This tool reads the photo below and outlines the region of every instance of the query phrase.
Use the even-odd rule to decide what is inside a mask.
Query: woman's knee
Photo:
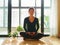
[[[40,33],[39,34],[38,32],[37,37],[43,37],[44,35]]]
[[[20,32],[20,36],[21,35],[25,34],[25,32]]]

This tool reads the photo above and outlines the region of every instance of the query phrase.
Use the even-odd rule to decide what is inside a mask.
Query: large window
[[[35,8],[35,13],[34,16],[36,16],[36,15],[41,15],[41,0],[27,0],[25,1],[25,0],[12,0],[12,27],[17,27],[18,25],[22,25],[23,26],[23,23],[24,21],[23,21],[25,17],[29,16],[29,14],[28,14],[28,10],[30,7],[34,7]],[[27,4],[27,2],[29,3]],[[37,11],[39,9],[39,11]],[[40,13],[38,14],[38,12]],[[14,19],[14,18],[16,18]],[[15,20],[15,19],[17,19]],[[40,7],[40,8],[39,7]],[[13,11],[14,10],[14,11]],[[36,14],[37,13],[37,14]],[[39,18],[39,17],[38,17]],[[14,19],[14,20],[13,19]],[[17,20],[17,21],[16,21]]]
[[[41,12],[41,5],[42,7],[41,2],[42,4],[41,0],[11,0],[10,4],[11,2],[11,28],[16,28],[17,26],[21,25],[23,28],[24,18],[29,16],[28,11],[28,10],[30,7],[34,7],[35,11],[35,12],[34,16],[38,18],[39,20],[39,26],[40,24],[39,32],[41,29],[41,15],[42,17]],[[8,0],[0,0],[0,33],[1,35],[7,33],[5,34],[7,34],[8,30]],[[49,21],[50,17],[49,19],[50,14],[51,4],[51,0],[44,0],[44,33],[47,34],[50,32],[49,27]],[[15,29],[11,29],[13,30]],[[6,33],[4,33],[4,32],[5,32]]]
[[[12,8],[11,6],[12,12],[12,17],[11,22],[12,20],[11,24],[12,22],[11,27],[13,28],[19,26],[20,24],[23,28],[24,18],[29,16],[28,11],[30,7],[34,7],[35,11],[34,16],[38,18],[39,20],[40,25],[39,23],[40,27],[41,25],[41,18],[40,20],[41,14],[41,0],[11,0],[12,4]],[[27,2],[28,2],[28,3],[27,4]],[[12,30],[13,30],[14,29],[12,29]]]
[[[52,14],[50,13],[51,7],[51,1],[53,0],[44,0],[44,32],[45,34],[49,34],[50,32],[49,23],[49,18],[50,20],[49,16]]]
[[[24,18],[28,16],[29,16],[28,11],[29,7],[34,7],[35,8],[35,12],[34,16],[35,16],[39,19],[39,23],[40,27],[39,30],[41,30],[41,0],[12,0],[12,27],[18,27],[16,26],[21,25],[23,28]],[[44,0],[44,33],[47,34],[48,32],[48,35],[50,31],[49,28],[49,18],[51,6],[51,0]],[[27,4],[27,2],[28,2],[28,3]]]
[[[8,33],[8,0],[0,0],[0,35],[7,35]]]

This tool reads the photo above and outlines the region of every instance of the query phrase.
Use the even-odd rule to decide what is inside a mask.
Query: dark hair
[[[31,9],[34,11],[34,8],[29,8],[29,12]]]

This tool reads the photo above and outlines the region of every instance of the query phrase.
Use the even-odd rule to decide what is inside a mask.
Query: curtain
[[[58,29],[57,26],[58,21],[57,20],[57,0],[52,0],[51,3],[52,1],[51,6],[51,10],[50,21],[50,36],[57,36]]]

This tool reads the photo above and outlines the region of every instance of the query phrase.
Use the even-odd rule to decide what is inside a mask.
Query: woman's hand
[[[30,35],[30,32],[27,32],[25,33]]]
[[[35,34],[35,32],[25,32],[29,35],[34,36]]]
[[[35,34],[35,32],[31,32],[31,36],[34,36]]]

